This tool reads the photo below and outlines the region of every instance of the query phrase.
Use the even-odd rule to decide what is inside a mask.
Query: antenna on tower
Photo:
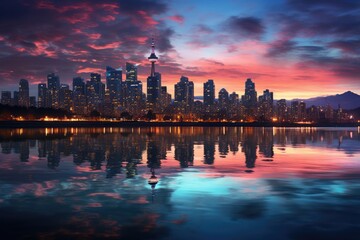
[[[151,72],[150,76],[154,76],[155,72],[155,62],[157,62],[158,58],[155,53],[155,45],[154,38],[152,38],[151,49],[151,53],[149,57],[148,58],[148,59],[151,63]]]
[[[151,42],[152,53],[155,53],[155,44],[154,37],[152,37]]]

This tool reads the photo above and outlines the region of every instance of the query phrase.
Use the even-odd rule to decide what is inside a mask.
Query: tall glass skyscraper
[[[18,101],[18,105],[21,106],[29,107],[30,103],[29,94],[29,85],[28,80],[25,79],[21,79],[19,83],[19,90]]]
[[[205,83],[204,84],[203,93],[204,101],[204,105],[206,106],[210,106],[214,104],[215,102],[215,86],[214,81],[210,79]]]
[[[56,108],[60,107],[59,106],[59,100],[60,82],[60,78],[55,73],[51,73],[47,75],[48,89],[50,96],[51,107]]]

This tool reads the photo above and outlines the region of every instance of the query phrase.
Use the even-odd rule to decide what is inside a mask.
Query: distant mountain
[[[349,109],[354,109],[360,107],[360,95],[357,94],[350,91],[348,91],[341,94],[331,95],[333,96],[318,97],[307,99],[295,99],[292,101],[296,100],[299,101],[303,101],[305,102],[307,107],[309,107],[313,105],[318,106],[325,106],[329,105],[333,107],[334,109],[338,109],[339,104],[341,108],[351,110]]]

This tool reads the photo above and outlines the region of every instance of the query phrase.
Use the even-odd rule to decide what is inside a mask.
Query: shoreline
[[[115,127],[119,127],[123,128],[132,127],[359,127],[360,123],[315,123],[311,124],[297,123],[283,123],[261,122],[253,122],[249,123],[239,122],[157,122],[135,121],[123,121],[119,122],[101,121],[0,121],[0,129],[3,128],[61,128],[74,127],[78,128]]]

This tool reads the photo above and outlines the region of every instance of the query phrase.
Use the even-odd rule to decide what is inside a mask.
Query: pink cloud
[[[138,25],[147,26],[154,26],[160,23],[146,13],[146,12],[141,10],[136,12],[140,15],[138,16],[134,16],[133,20],[133,24],[134,23]],[[139,17],[142,19],[137,19],[137,17]]]
[[[115,21],[116,18],[114,16],[108,15],[106,16],[102,16],[101,15],[100,20],[104,22],[108,22]]]
[[[118,48],[120,46],[121,42],[119,41],[111,43],[108,44],[102,45],[89,44],[88,46],[96,50],[112,49]]]
[[[119,200],[123,199],[122,198],[118,193],[112,193],[101,192],[97,193],[93,193],[87,195],[90,197],[101,196],[103,196],[116,199]]]
[[[168,19],[169,19],[180,24],[183,24],[184,22],[184,17],[180,15],[172,15],[174,16],[169,16]]]
[[[101,68],[97,68],[85,67],[86,68],[82,68],[78,69],[76,73],[80,74],[81,73],[100,73],[104,71],[105,70]],[[87,167],[86,170],[88,170]],[[84,170],[83,168],[82,170]]]

